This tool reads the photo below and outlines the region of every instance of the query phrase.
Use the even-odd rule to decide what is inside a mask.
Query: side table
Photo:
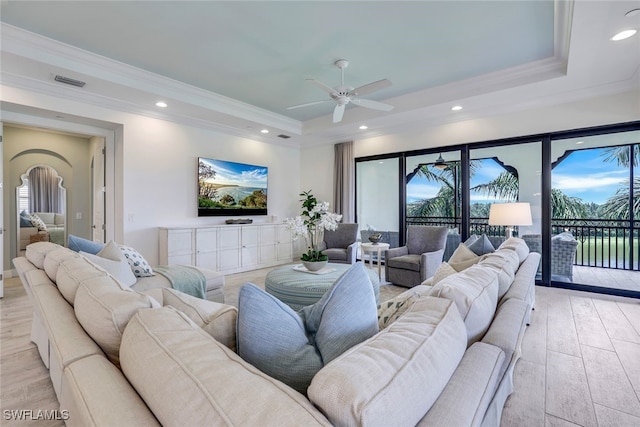
[[[381,260],[382,252],[389,249],[390,246],[389,243],[379,243],[361,243],[360,245],[362,252],[362,261],[365,262],[366,254],[369,253],[369,260],[370,268],[374,269],[373,268],[373,254],[376,252],[377,256],[378,278],[380,279],[381,275]]]

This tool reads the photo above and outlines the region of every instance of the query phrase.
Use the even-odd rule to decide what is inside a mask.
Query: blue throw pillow
[[[471,243],[467,247],[477,255],[481,256],[495,251],[495,249],[488,238],[484,233],[483,235]]]
[[[94,255],[101,251],[104,248],[105,244],[98,242],[96,242],[73,235],[69,233],[68,240],[68,248],[74,251],[79,252],[86,252]]]
[[[268,375],[281,381],[305,395],[313,377],[323,366],[350,348],[378,333],[377,306],[370,280],[362,263],[356,263],[340,277],[318,302],[297,312],[260,288],[252,284],[242,285],[239,296],[237,326],[237,352],[242,358]]]
[[[20,219],[20,227],[31,227],[33,226],[29,217],[25,210],[19,213],[21,214],[19,215]]]

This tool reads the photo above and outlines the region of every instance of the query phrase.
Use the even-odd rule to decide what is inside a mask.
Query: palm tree
[[[437,169],[428,165],[420,165],[413,176],[418,175],[424,177],[427,181],[440,183],[441,187],[434,197],[417,201],[407,206],[407,215],[415,217],[439,217],[454,218],[456,213],[455,208],[455,203],[450,202],[456,199],[456,191],[454,181],[454,172],[459,166],[459,162],[453,162],[455,166],[450,166],[445,169]]]
[[[601,207],[599,211],[602,217],[609,219],[621,219],[625,220],[630,218],[629,201],[629,180],[626,180],[625,184],[618,189],[615,194],[608,199]],[[633,167],[638,167],[640,156],[640,144],[634,144],[631,151],[628,146],[607,147],[603,150],[602,157],[604,157],[604,161],[614,161],[620,166],[629,167],[632,162]],[[633,210],[634,218],[640,219],[640,179],[635,177],[633,185]],[[632,152],[632,159],[630,159],[630,151]]]
[[[601,216],[608,219],[627,220],[630,218],[629,203],[629,180],[625,180],[625,185],[619,188],[614,195],[609,198],[606,203],[600,207],[599,212]],[[633,184],[633,210],[634,218],[640,219],[640,178],[636,177]]]
[[[493,196],[494,198],[503,200],[514,201],[518,199],[519,186],[518,179],[513,173],[505,170],[498,175],[495,179],[486,183],[477,185],[471,188],[471,190],[488,195]]]
[[[552,212],[552,219],[568,219],[585,218],[587,215],[587,206],[581,198],[569,196],[558,189],[552,188],[551,192]]]
[[[486,183],[475,186],[472,190],[484,193],[499,199],[510,201],[514,201],[518,200],[519,183],[517,177],[509,171],[503,171],[500,175],[493,180]],[[585,218],[587,211],[586,206],[580,198],[568,196],[559,189],[551,189],[552,209],[552,218],[556,219],[579,218]]]

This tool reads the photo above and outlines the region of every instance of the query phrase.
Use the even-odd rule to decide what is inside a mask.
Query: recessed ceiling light
[[[614,41],[618,41],[626,39],[636,34],[638,30],[632,29],[628,29],[630,30],[625,30],[618,33],[613,36],[610,40]]]
[[[583,141],[577,141],[576,144],[577,145],[583,144],[585,142]]]
[[[360,125],[359,128],[360,130],[364,130],[368,129],[368,126],[363,124],[364,125]]]
[[[260,132],[264,134],[268,134],[269,132],[269,130],[267,129],[262,129]]]
[[[165,108],[169,105],[165,102],[163,101],[159,101],[155,103],[156,106],[160,108]]]
[[[462,110],[463,107],[458,105],[454,106],[450,109],[453,111],[458,111]]]

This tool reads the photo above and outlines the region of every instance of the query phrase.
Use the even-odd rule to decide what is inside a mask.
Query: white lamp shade
[[[532,220],[530,204],[525,202],[519,203],[503,203],[493,204],[490,206],[489,221],[489,225],[518,226],[528,226],[532,225]]]

